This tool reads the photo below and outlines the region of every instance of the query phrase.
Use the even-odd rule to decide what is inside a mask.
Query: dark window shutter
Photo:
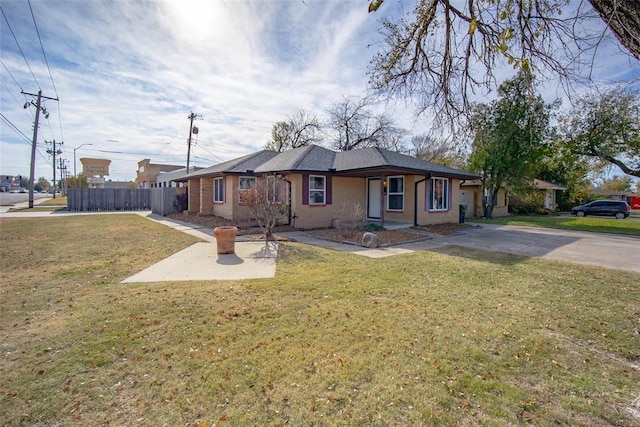
[[[332,204],[332,176],[326,176],[325,180],[326,190],[326,204]]]
[[[452,184],[453,178],[449,178],[448,181],[448,210],[452,210],[453,208],[452,203],[453,195],[452,197],[453,182]]]
[[[303,174],[302,177],[302,204],[304,205],[308,205],[309,203],[309,175],[307,174]]]
[[[430,178],[425,181],[425,211],[427,211],[433,208],[432,203],[431,196],[432,182],[431,178]]]

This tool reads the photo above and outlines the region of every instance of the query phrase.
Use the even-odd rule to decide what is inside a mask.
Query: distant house
[[[563,191],[568,189],[563,186],[549,182],[537,179],[534,179],[534,187],[539,191],[544,193],[543,199],[544,201],[544,210],[550,212],[555,212],[557,207],[556,198],[557,191]]]
[[[461,184],[460,203],[466,206],[467,210],[466,217],[481,217],[484,215],[482,203],[483,190],[481,180],[465,181]],[[540,206],[527,206],[536,210],[540,208],[553,213],[556,209],[556,192],[562,190],[567,190],[562,186],[534,178],[533,185],[534,189],[540,193]],[[509,195],[505,187],[501,187],[498,191],[496,199],[494,200],[493,217],[501,217],[509,215],[509,205],[519,206],[524,205],[528,205],[532,202],[525,202],[517,196]]]
[[[638,198],[640,195],[633,192],[625,191],[612,190],[603,188],[592,188],[590,191],[590,195],[593,199],[600,198],[608,199],[625,201],[629,202],[633,198]]]
[[[484,216],[483,203],[483,190],[482,181],[475,179],[477,180],[466,181],[462,182],[460,190],[460,204],[466,207],[466,216],[479,218]],[[509,202],[507,192],[504,187],[500,187],[498,190],[497,196],[494,201],[494,205],[492,213],[492,217],[502,217],[508,215]]]
[[[311,145],[282,152],[260,151],[188,174],[179,180],[188,182],[188,212],[203,215],[215,215],[241,222],[250,220],[249,209],[241,203],[240,192],[251,187],[257,177],[276,174],[285,178],[288,184],[288,199],[290,214],[296,228],[306,229],[332,226],[336,217],[351,220],[364,220],[381,224],[399,223],[413,225],[457,222],[459,218],[459,194],[461,181],[476,179],[476,175],[380,148],[368,148],[342,152],[335,152],[319,146]]]

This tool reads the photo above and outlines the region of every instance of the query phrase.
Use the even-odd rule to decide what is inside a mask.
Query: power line
[[[42,41],[36,21],[30,1],[31,0],[28,0],[28,2],[31,14],[34,24],[34,25],[39,41],[43,55],[49,74],[56,96],[56,98],[59,98],[57,91],[48,62],[43,45]]]
[[[41,89],[41,88],[29,64],[25,55],[20,46],[13,30],[11,27],[7,17],[3,10],[1,6],[0,5],[0,10],[2,14],[13,37],[20,52],[21,53],[30,72],[39,89]]]
[[[1,80],[3,85],[6,89],[7,91],[17,104],[21,107],[23,107],[23,103],[22,102],[17,100],[17,98],[13,95],[13,91],[9,89],[4,80]],[[28,115],[30,116],[28,112],[22,108],[19,108],[22,110]]]
[[[225,160],[220,157],[207,149],[203,145],[197,144],[198,148],[199,147],[211,155],[220,160],[218,161],[224,162]]]
[[[38,25],[36,22],[36,17],[33,12],[33,8],[31,6],[31,0],[27,0],[27,3],[29,3],[29,9],[31,12],[31,18],[33,18],[33,25],[36,29],[36,33],[38,36],[38,40],[40,43],[40,49],[42,49],[42,55],[44,58],[44,63],[47,64],[47,69],[49,72],[49,77],[53,86],[53,90],[56,94],[56,98],[60,98],[58,95],[58,90],[56,87],[56,82],[53,81],[53,75],[51,72],[51,67],[49,67],[49,62],[47,59],[47,55],[44,51],[44,46],[42,43],[42,39],[40,36],[40,30],[38,30]],[[58,103],[58,122],[60,126],[60,137],[63,138],[62,131],[62,117],[60,113],[60,103]],[[51,133],[53,136],[53,129],[51,129]],[[49,128],[51,128],[51,124],[49,124]]]
[[[59,97],[55,83],[52,74],[46,55],[35,17],[30,1],[28,0],[29,7],[36,31],[40,44],[43,55],[53,87],[57,100]],[[61,138],[63,137],[61,116],[59,104],[58,105],[58,114],[60,130],[61,134]],[[53,131],[51,130],[51,131],[53,135]]]
[[[10,71],[3,61],[0,58],[0,64],[1,62],[3,66],[20,89],[23,90],[23,89],[20,84]]]
[[[2,118],[16,133],[25,139],[27,143],[31,144],[32,141],[21,131],[8,119],[3,115],[5,114],[0,113],[0,118]]]

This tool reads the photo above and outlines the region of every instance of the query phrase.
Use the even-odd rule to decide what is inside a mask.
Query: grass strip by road
[[[590,216],[581,218],[576,217],[558,216],[535,216],[512,216],[489,219],[473,219],[473,222],[523,226],[541,227],[580,231],[621,234],[625,235],[640,236],[640,221],[627,219],[621,220],[605,217],[594,217]]]
[[[39,203],[36,203],[33,208],[24,207],[18,208],[13,208],[9,209],[9,212],[18,212],[22,211],[33,212],[44,212],[63,211],[67,210],[67,196],[56,196],[56,198],[48,198],[44,200],[35,200]]]
[[[379,259],[368,259],[296,243],[281,244],[276,278],[244,281],[119,284],[121,280],[191,243],[193,239],[136,215],[20,219],[1,219],[0,380],[0,424],[187,425],[525,425],[638,425],[625,409],[640,393],[640,312],[640,275],[591,267],[453,247]]]

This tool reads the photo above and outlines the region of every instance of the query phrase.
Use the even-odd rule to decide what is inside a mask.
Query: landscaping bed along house
[[[361,245],[363,234],[369,231],[377,235],[381,245],[392,245],[424,239],[437,235],[451,235],[463,228],[471,227],[471,224],[445,223],[394,230],[376,229],[376,227],[367,226],[355,228],[331,228],[310,230],[306,231],[309,235],[333,241]],[[210,228],[232,225],[238,227],[238,235],[249,235],[262,233],[259,227],[252,223],[245,222],[239,224],[231,220],[216,216],[201,216],[194,214],[181,213],[168,215],[169,218],[191,223]],[[277,226],[274,230],[274,236],[284,232],[295,231],[292,226]]]

